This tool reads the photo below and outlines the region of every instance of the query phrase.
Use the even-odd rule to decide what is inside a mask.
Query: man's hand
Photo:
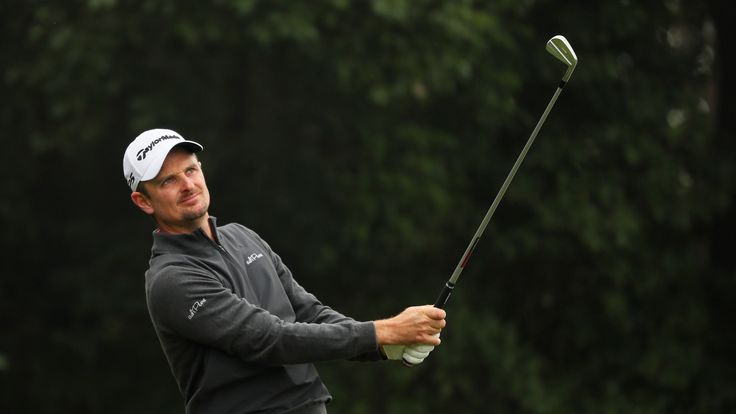
[[[390,360],[402,360],[406,347],[403,345],[382,345],[381,349],[384,355]]]
[[[420,344],[435,346],[440,345],[439,333],[446,326],[445,318],[446,314],[444,310],[435,307],[430,305],[410,307],[406,309],[398,315],[391,318],[377,321],[374,322],[377,341],[379,345],[409,345]]]
[[[399,345],[384,345],[380,347],[384,355],[390,360],[403,360],[411,366],[421,364],[435,347],[431,345],[418,344],[408,345],[409,346]]]
[[[416,365],[422,363],[424,360],[434,348],[434,346],[430,345],[415,344],[415,345],[406,346],[403,351],[403,355],[401,357],[405,362],[411,365]]]
[[[435,347],[431,345],[419,344],[414,344],[405,347],[403,352],[402,359],[405,365],[409,367],[422,363],[427,356],[433,351]],[[436,334],[438,340],[440,334]]]

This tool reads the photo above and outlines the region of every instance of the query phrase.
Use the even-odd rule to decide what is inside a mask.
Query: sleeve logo
[[[207,300],[204,298],[198,301],[195,301],[189,311],[188,319],[191,320],[196,314],[203,306]]]

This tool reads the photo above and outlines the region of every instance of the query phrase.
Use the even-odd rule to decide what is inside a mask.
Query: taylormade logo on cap
[[[152,150],[154,146],[163,140],[170,139],[176,139],[183,140],[182,136],[174,135],[164,135],[154,140],[146,147],[137,152],[137,161],[141,161],[146,158],[146,154],[151,150]]]
[[[183,145],[193,153],[201,151],[203,147],[196,142],[185,139],[175,131],[167,129],[151,129],[140,134],[128,146],[124,155],[123,164],[123,171],[125,180],[132,191],[136,191],[140,182],[150,180],[156,177],[168,153],[176,146]]]

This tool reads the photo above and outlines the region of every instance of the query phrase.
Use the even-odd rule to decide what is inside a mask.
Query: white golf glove
[[[389,360],[401,360],[403,356],[406,347],[403,345],[382,345],[383,352]]]
[[[413,344],[411,345],[382,345],[382,349],[384,353],[389,360],[403,360],[405,364],[410,366],[422,363],[430,353],[434,350],[435,346],[424,344]],[[439,334],[435,335],[439,337]]]
[[[402,359],[405,365],[410,366],[416,365],[422,363],[427,356],[432,352],[435,347],[431,345],[423,344],[414,344],[405,347],[402,357]],[[439,333],[434,336],[439,337],[440,335]]]
[[[382,348],[384,353],[389,360],[402,360],[410,365],[416,365],[422,363],[424,360],[434,348],[434,346],[421,344],[415,344],[410,346],[398,345],[383,345]]]
[[[423,344],[414,344],[412,345],[406,346],[403,352],[402,359],[407,363],[411,365],[417,365],[423,362],[426,357],[431,353],[435,346]]]

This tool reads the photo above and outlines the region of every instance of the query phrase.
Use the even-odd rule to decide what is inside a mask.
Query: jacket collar
[[[210,240],[203,229],[199,228],[192,233],[178,234],[171,234],[163,232],[157,229],[153,232],[153,242],[152,253],[167,251],[189,251],[193,250],[197,251],[217,243],[218,237],[216,222],[216,217],[210,216],[208,221],[215,241]]]

